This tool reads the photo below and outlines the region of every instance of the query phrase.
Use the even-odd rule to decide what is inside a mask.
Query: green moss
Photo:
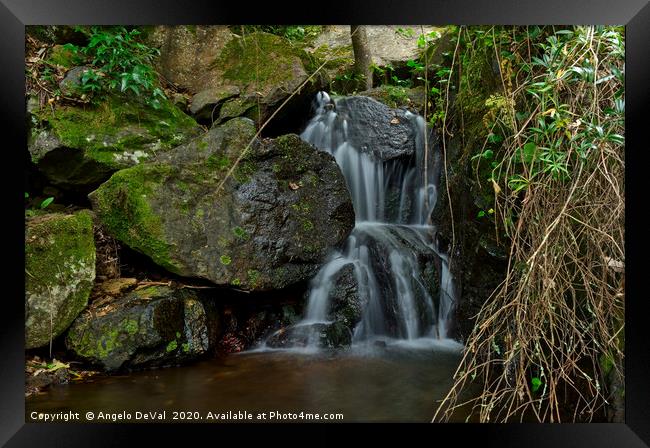
[[[178,343],[176,340],[172,340],[174,341],[169,342],[165,349],[168,353],[177,349],[178,347]]]
[[[229,159],[225,155],[212,154],[206,161],[206,167],[211,170],[224,170],[230,167],[231,163]]]
[[[180,268],[169,258],[170,246],[165,242],[162,222],[160,218],[153,210],[150,204],[156,193],[157,187],[170,175],[172,168],[166,165],[158,164],[142,164],[116,173],[93,194],[95,208],[102,222],[115,237],[133,249],[150,256],[157,264],[175,273],[180,273]]]
[[[52,110],[45,108],[38,113],[38,119],[47,122],[54,133],[65,147],[85,150],[85,156],[115,169],[131,165],[137,160],[146,158],[156,151],[163,151],[183,143],[190,137],[198,134],[200,129],[195,121],[181,111],[169,101],[163,100],[161,109],[154,109],[139,101],[114,95],[96,107],[59,106]],[[139,150],[141,154],[135,152]]]
[[[50,336],[55,337],[63,332],[86,305],[90,294],[95,273],[95,250],[91,212],[83,210],[72,215],[50,214],[36,217],[28,221],[25,236],[25,296],[47,297],[53,288],[66,299],[57,306],[57,317],[51,330],[49,324],[49,312],[44,311],[39,307],[29,310],[28,323],[26,327],[26,344],[28,348],[41,346],[49,342]]]
[[[190,349],[190,344],[186,342],[181,345],[182,352],[185,353],[189,353]]]
[[[138,330],[138,323],[136,320],[128,319],[123,323],[123,327],[126,332],[127,333],[131,335],[137,334]]]
[[[232,229],[235,236],[240,239],[243,240],[247,240],[250,238],[247,232],[242,228],[238,226],[237,226]]]
[[[309,57],[303,50],[292,45],[290,41],[284,38],[263,32],[255,32],[238,39],[231,40],[224,48],[219,58],[215,61],[216,65],[224,68],[224,78],[240,84],[256,84],[260,86],[273,86],[283,84],[291,74],[295,63],[309,63]]]
[[[220,262],[224,265],[230,265],[232,261],[231,257],[227,255],[221,255],[220,258]]]
[[[55,45],[51,50],[50,54],[46,61],[47,62],[54,65],[61,66],[65,68],[71,68],[78,64],[82,62],[82,58],[79,58],[75,53],[61,45]]]
[[[246,183],[250,181],[252,175],[256,170],[255,163],[249,160],[245,160],[240,162],[234,172],[233,177],[240,183]]]
[[[236,278],[231,281],[231,285],[236,286],[240,286],[241,284],[241,280],[238,278]]]
[[[260,280],[260,272],[256,270],[249,270],[247,271],[248,281],[251,287],[253,287],[253,288],[257,286]]]
[[[303,230],[308,231],[309,231],[313,230],[314,226],[312,222],[309,220],[303,220],[302,224],[303,228]]]

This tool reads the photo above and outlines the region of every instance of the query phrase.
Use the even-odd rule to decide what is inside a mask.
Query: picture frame
[[[149,444],[176,439],[180,443],[193,443],[197,433],[207,437],[223,437],[224,433],[244,439],[250,437],[248,426],[168,425],[25,423],[24,370],[24,309],[22,300],[24,253],[19,216],[21,179],[13,164],[25,164],[20,150],[26,143],[24,69],[25,25],[62,24],[246,24],[288,23],[341,24],[345,23],[382,24],[624,24],[626,28],[626,200],[626,245],[627,261],[625,349],[626,424],[472,424],[418,425],[417,430],[427,443],[446,439],[465,444],[471,439],[480,445],[543,447],[551,446],[638,447],[650,445],[650,344],[644,330],[648,308],[642,283],[647,237],[644,233],[645,192],[647,137],[641,133],[648,125],[650,98],[650,5],[646,0],[604,1],[557,1],[537,2],[530,0],[492,2],[484,0],[427,1],[419,0],[401,4],[389,0],[353,1],[306,6],[287,5],[282,8],[274,2],[253,6],[240,3],[199,1],[188,3],[167,0],[157,1],[40,0],[36,1],[0,0],[0,56],[2,67],[0,87],[4,101],[3,116],[5,163],[5,199],[8,210],[4,215],[11,249],[7,249],[5,271],[11,291],[5,293],[0,318],[0,357],[3,367],[0,372],[0,443],[10,446],[107,446],[130,445],[135,435],[144,436]],[[306,425],[309,432],[317,431],[320,439],[335,443],[337,437],[327,429]],[[261,425],[254,429],[278,435],[283,425]],[[367,429],[377,437],[395,431],[390,426]],[[416,438],[408,435],[413,427],[399,432],[400,437]]]

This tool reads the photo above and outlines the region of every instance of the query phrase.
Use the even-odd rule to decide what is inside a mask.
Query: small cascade
[[[411,341],[425,338],[446,339],[455,299],[453,280],[448,268],[447,257],[435,244],[435,226],[429,219],[436,202],[439,164],[439,154],[421,116],[406,112],[390,122],[409,126],[410,142],[415,142],[414,148],[401,154],[383,154],[364,142],[363,127],[356,121],[354,97],[332,100],[326,92],[319,92],[316,99],[316,113],[301,135],[302,139],[333,155],[346,180],[355,211],[356,223],[342,251],[333,253],[311,282],[305,317],[296,327],[306,332],[307,347],[316,347],[320,341],[314,327],[331,324],[331,300],[338,276],[344,267],[352,265],[358,295],[363,306],[360,320],[353,330],[352,344],[361,344],[385,339]],[[433,298],[429,292],[440,290],[439,296]]]

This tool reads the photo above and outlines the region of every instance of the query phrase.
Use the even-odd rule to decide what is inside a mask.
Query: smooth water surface
[[[342,351],[310,355],[287,352],[244,353],[217,360],[209,360],[183,367],[134,372],[128,375],[96,378],[94,382],[88,383],[54,386],[44,394],[29,398],[26,404],[27,416],[32,411],[42,412],[75,411],[84,412],[158,411],[167,410],[167,421],[171,421],[171,411],[225,412],[229,411],[272,412],[342,413],[345,421],[389,421],[430,422],[437,402],[447,394],[460,354],[453,344],[432,349],[429,341],[423,340],[419,346],[417,341],[407,346],[395,345],[374,348],[371,354],[366,350]]]

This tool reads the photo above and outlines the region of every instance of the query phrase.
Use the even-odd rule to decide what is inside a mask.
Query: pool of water
[[[446,395],[452,383],[452,377],[460,358],[459,346],[454,343],[430,343],[424,341],[407,345],[394,344],[323,353],[306,353],[275,351],[260,351],[231,355],[221,359],[207,360],[183,367],[141,371],[119,376],[98,377],[92,382],[54,386],[42,394],[29,398],[26,403],[27,416],[33,411],[51,413],[68,411],[79,412],[83,421],[86,412],[129,413],[135,419],[136,412],[165,411],[165,421],[173,421],[175,411],[189,411],[202,422],[232,421],[263,421],[311,421],[316,419],[305,414],[331,414],[328,419],[347,421],[379,422],[384,421],[429,422],[434,414],[436,402]],[[264,418],[257,418],[262,413],[267,413]]]

